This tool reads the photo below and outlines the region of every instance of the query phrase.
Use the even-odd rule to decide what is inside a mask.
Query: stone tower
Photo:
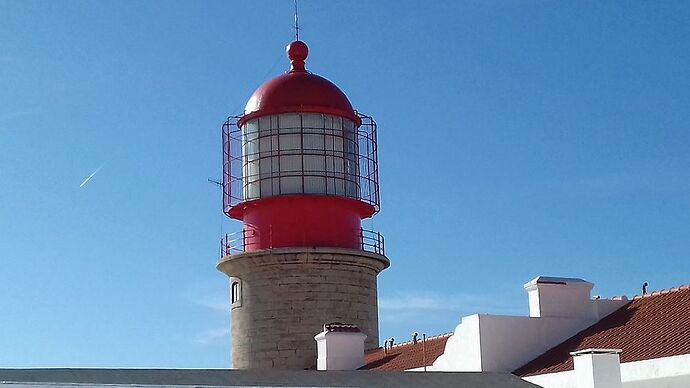
[[[221,243],[221,259],[216,267],[230,277],[232,360],[233,368],[315,369],[317,355],[315,337],[328,322],[343,322],[357,325],[366,336],[366,347],[378,347],[377,274],[389,266],[381,234],[362,229],[361,221],[376,214],[379,209],[379,194],[376,125],[372,118],[356,112],[345,94],[333,83],[304,69],[309,48],[298,39],[286,46],[291,70],[261,85],[249,99],[243,116],[229,118],[223,126],[223,201],[225,214],[244,223],[242,232],[224,237]]]

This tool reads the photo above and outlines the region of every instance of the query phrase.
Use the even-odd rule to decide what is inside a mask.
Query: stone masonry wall
[[[333,248],[284,248],[226,256],[219,263],[217,268],[241,283],[241,297],[239,302],[234,304],[231,311],[232,363],[233,368],[245,369],[252,368],[310,369],[316,368],[317,351],[314,336],[322,330],[323,324],[335,321],[356,324],[367,337],[364,348],[378,347],[377,274],[389,265],[388,259],[381,255],[361,251]]]

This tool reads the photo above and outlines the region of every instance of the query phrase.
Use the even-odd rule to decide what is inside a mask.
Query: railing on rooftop
[[[220,245],[220,257],[237,254],[245,252],[247,247],[255,244],[258,240],[258,235],[256,230],[242,230],[237,232],[227,234],[221,238]],[[360,250],[385,255],[385,242],[382,234],[375,231],[360,228],[358,235],[360,243]]]

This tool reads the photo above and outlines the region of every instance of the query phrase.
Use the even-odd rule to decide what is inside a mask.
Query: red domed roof
[[[335,84],[324,78],[306,71],[304,67],[304,61],[308,54],[307,45],[300,41],[294,41],[287,46],[286,50],[291,63],[290,71],[266,82],[253,93],[246,105],[244,115],[237,124],[241,125],[249,119],[270,114],[293,112],[309,112],[329,114],[349,118],[359,125],[360,120],[355,113],[348,98]]]

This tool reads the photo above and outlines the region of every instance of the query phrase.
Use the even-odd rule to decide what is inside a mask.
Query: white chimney
[[[551,277],[539,276],[523,286],[528,291],[530,317],[546,317],[579,318],[590,317],[593,313],[592,304],[590,301],[590,294],[593,284],[582,279],[575,278]]]
[[[576,388],[622,388],[619,353],[621,353],[621,349],[586,349],[570,353],[573,357]]]
[[[364,342],[367,337],[356,325],[334,322],[324,325],[323,331],[314,337],[317,343],[317,349],[318,353],[317,366],[317,370],[355,370],[364,365]]]

